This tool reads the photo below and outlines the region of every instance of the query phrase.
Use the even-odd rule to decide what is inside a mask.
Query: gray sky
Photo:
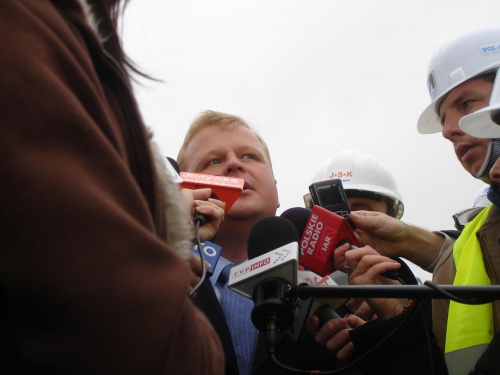
[[[426,72],[429,59],[436,48],[448,39],[467,31],[499,25],[500,2],[493,0],[464,1],[460,0],[300,0],[132,0],[126,12],[123,32],[125,49],[142,70],[164,81],[160,83],[148,82],[136,86],[136,92],[146,124],[153,128],[162,151],[167,155],[175,158],[189,124],[202,110],[211,109],[241,116],[261,133],[269,145],[281,202],[279,213],[290,207],[303,206],[302,196],[306,193],[315,170],[323,160],[344,149],[356,149],[379,158],[395,175],[405,206],[404,221],[433,230],[453,228],[452,214],[471,205],[474,195],[483,184],[464,171],[454,155],[451,144],[439,135],[420,135],[416,129],[416,122],[421,112],[430,101],[426,86]]]

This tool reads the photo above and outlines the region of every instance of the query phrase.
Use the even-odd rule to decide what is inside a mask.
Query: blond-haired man
[[[232,316],[220,306],[224,298],[224,287],[219,284],[224,268],[230,264],[238,264],[247,259],[247,242],[250,231],[255,223],[265,217],[274,216],[279,206],[277,187],[273,172],[269,150],[263,138],[246,122],[241,117],[214,111],[205,111],[191,124],[179,153],[178,160],[181,171],[237,177],[245,180],[243,192],[226,214],[214,240],[218,245],[222,246],[222,255],[211,278],[199,290],[194,302],[209,318],[218,333],[224,348],[226,359],[226,374],[286,374],[290,372],[280,368],[268,357],[263,334],[259,335],[256,329],[247,334],[243,334],[243,326],[251,322],[250,314],[253,306],[253,302],[239,313],[242,319],[236,330],[231,329]],[[277,348],[277,358],[290,366],[304,367],[300,360],[307,356],[303,347],[298,348],[287,336],[283,334]],[[241,349],[251,341],[251,354],[246,353]],[[332,366],[332,361],[325,355],[325,366]],[[314,346],[314,350],[323,350],[318,346]],[[242,304],[251,300],[247,299]]]

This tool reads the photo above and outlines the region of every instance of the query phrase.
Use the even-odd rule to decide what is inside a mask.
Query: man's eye
[[[245,159],[256,159],[256,158],[255,156],[250,154],[247,154],[242,157]]]
[[[463,111],[467,114],[474,112],[478,109],[479,109],[480,101],[476,100],[467,100],[462,103],[462,105]]]
[[[222,162],[218,159],[214,159],[214,160],[209,161],[208,165],[210,165],[210,166],[219,164]]]

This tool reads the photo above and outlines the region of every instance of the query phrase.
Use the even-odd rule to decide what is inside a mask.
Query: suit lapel
[[[199,288],[194,299],[194,303],[208,318],[218,334],[224,350],[226,361],[226,375],[233,374],[238,374],[238,367],[231,337],[226,322],[224,314],[210,282],[207,278],[204,283]]]

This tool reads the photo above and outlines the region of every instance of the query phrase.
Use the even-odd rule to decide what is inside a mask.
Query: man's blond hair
[[[248,123],[238,116],[209,110],[202,112],[191,124],[187,132],[182,145],[178,154],[177,161],[181,171],[185,171],[188,161],[186,158],[186,150],[193,137],[200,131],[211,126],[216,126],[222,129],[230,130],[240,126],[242,126],[250,130],[256,137],[262,146],[269,165],[272,169],[271,157],[266,143],[256,130],[251,127]]]

